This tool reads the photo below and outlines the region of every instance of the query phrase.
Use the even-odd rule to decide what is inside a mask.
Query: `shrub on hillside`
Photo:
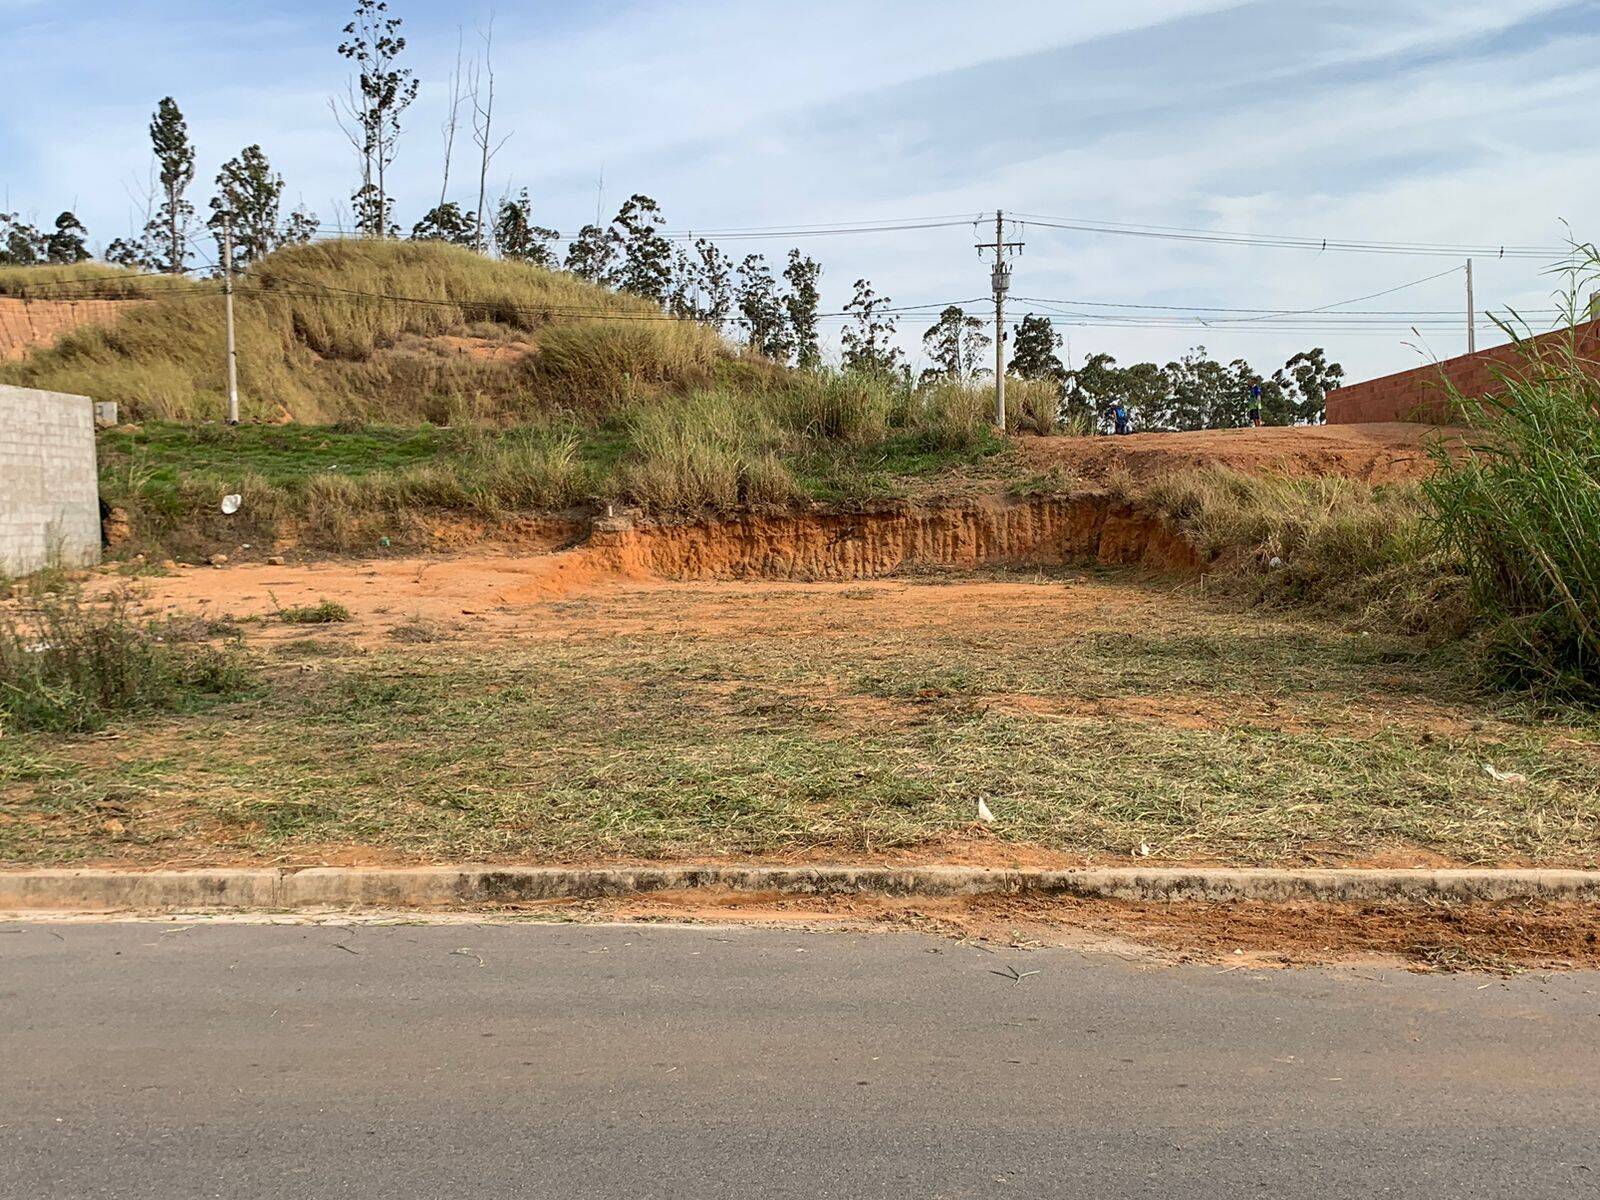
[[[729,509],[753,503],[781,503],[796,499],[799,489],[776,453],[777,431],[749,398],[717,390],[706,390],[672,401],[636,410],[631,417],[632,449],[619,474],[619,485],[625,495],[647,509],[677,511],[706,508]]]

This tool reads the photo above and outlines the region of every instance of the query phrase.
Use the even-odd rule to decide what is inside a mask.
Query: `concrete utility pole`
[[[237,359],[234,312],[233,261],[233,247],[231,225],[231,218],[225,215],[223,223],[224,240],[223,251],[224,290],[226,315],[227,365],[229,398],[228,405],[228,424],[235,425],[239,424],[239,404],[237,374]]]
[[[1466,263],[1467,340],[1467,354],[1476,354],[1474,285],[1472,258],[1467,258]]]
[[[986,251],[993,251],[996,258],[991,278],[995,305],[995,426],[1003,435],[1006,425],[1005,374],[1005,348],[1004,301],[1010,286],[1011,266],[1007,260],[1009,255],[1020,251],[1024,244],[1020,241],[1008,242],[1004,241],[1004,219],[1002,210],[995,210],[995,242],[976,244],[981,256]]]

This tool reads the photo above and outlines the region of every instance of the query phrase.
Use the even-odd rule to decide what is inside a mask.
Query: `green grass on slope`
[[[102,499],[129,516],[134,540],[118,552],[196,559],[249,542],[263,548],[292,529],[297,544],[314,551],[373,551],[382,537],[403,546],[429,511],[452,510],[479,516],[502,517],[613,500],[668,511],[731,508],[754,501],[847,501],[903,495],[914,481],[961,468],[1003,451],[1003,442],[977,427],[963,444],[939,445],[921,428],[885,431],[866,442],[832,442],[767,427],[733,437],[678,419],[683,410],[669,406],[658,420],[612,419],[597,424],[568,418],[502,428],[346,424],[227,427],[152,421],[102,432],[99,444]],[[244,496],[240,513],[224,518],[218,504],[228,493]],[[754,491],[751,471],[761,467],[763,492]],[[729,401],[715,396],[702,407]]]

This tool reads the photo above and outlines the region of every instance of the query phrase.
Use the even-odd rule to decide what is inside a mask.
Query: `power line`
[[[1561,258],[1570,253],[1570,248],[1503,244],[1463,245],[1246,233],[1041,216],[1032,214],[1013,214],[1026,225],[1100,234],[1192,242],[1334,252],[1431,256],[1539,259]]]
[[[1028,297],[1016,297],[1020,301],[1043,304],[1067,305],[1085,308],[1097,308],[1160,311],[1166,313],[1228,313],[1282,315],[1288,312],[1320,313],[1327,309],[1283,310],[1262,308],[1191,305],[1168,305],[1097,301],[1078,299],[1059,299]],[[1405,317],[1457,316],[1455,309],[1439,310],[1346,310],[1334,316],[1351,315]],[[1558,313],[1558,309],[1533,309],[1519,308],[1518,312],[1549,313]]]
[[[1266,315],[1251,318],[1252,322],[1270,320],[1277,316],[1295,316],[1326,312],[1350,304],[1360,303],[1388,295],[1453,275],[1461,271],[1462,267],[1454,267],[1436,274],[1347,300],[1334,302],[1319,307]]]
[[[945,217],[882,219],[874,221],[708,228],[686,227],[680,230],[658,229],[659,235],[670,241],[691,241],[703,238],[725,241],[785,239],[797,239],[963,227],[972,224],[973,218],[965,213]],[[317,231],[337,235],[364,236],[364,231],[320,223]],[[557,231],[557,239],[568,236]]]
[[[760,240],[801,240],[809,238],[964,227],[973,224],[969,218],[964,220],[868,225],[844,227],[794,228],[781,228],[768,231],[750,233],[687,230],[680,232],[661,232],[669,240],[685,241],[703,238],[725,241]]]
[[[1459,319],[1443,313],[1332,313],[1323,308],[1294,311],[1265,310],[1278,318],[1257,324],[1253,317],[1214,317],[1183,316],[1183,311],[1246,312],[1259,315],[1262,310],[1204,309],[1150,312],[1150,316],[1122,311],[1107,313],[1092,311],[1098,308],[1130,308],[1135,306],[1026,298],[1018,298],[1045,307],[1045,316],[1054,324],[1106,329],[1197,330],[1260,332],[1372,333],[1420,328],[1454,328]],[[628,312],[602,308],[565,305],[509,305],[497,297],[432,298],[341,288],[308,280],[248,281],[236,285],[237,292],[263,298],[273,297],[317,299],[336,294],[370,302],[404,304],[461,311],[479,309],[543,320],[565,319],[694,322],[700,317],[664,312]],[[957,300],[892,306],[882,312],[899,317],[933,316],[940,309],[981,303],[984,296]],[[205,282],[159,289],[151,298],[200,299],[219,297],[222,291],[217,283]],[[840,310],[818,313],[819,322],[854,321],[856,313]],[[99,297],[80,293],[72,299],[126,299],[126,295]],[[1296,315],[1316,313],[1322,321],[1294,320]]]
[[[1250,314],[1246,317],[1229,317],[1213,318],[1214,323],[1279,322],[1277,318],[1324,314],[1340,318],[1353,317],[1402,317],[1409,318],[1450,317],[1457,310],[1375,310],[1343,309],[1346,304],[1358,304],[1429,283],[1461,272],[1462,266],[1440,272],[1359,296],[1330,302],[1306,309],[1243,309],[1239,307],[1227,307],[1173,304],[1116,304],[1112,302],[1080,301],[1061,301],[1033,296],[1018,296],[1022,301],[1079,307],[1083,309],[1137,309],[1167,312],[1212,312],[1216,314]],[[1134,317],[1129,320],[1159,320],[1154,317]]]

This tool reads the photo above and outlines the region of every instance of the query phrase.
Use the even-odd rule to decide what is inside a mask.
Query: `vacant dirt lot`
[[[218,635],[237,629],[260,668],[253,695],[181,717],[125,721],[94,737],[8,736],[0,762],[0,859],[12,863],[369,863],[442,860],[583,862],[656,859],[935,860],[1042,865],[1148,860],[1320,864],[1538,863],[1595,866],[1600,853],[1600,731],[1592,717],[1535,715],[1467,691],[1451,662],[1381,630],[1339,629],[1247,611],[1205,597],[1205,584],[1090,571],[961,574],[836,583],[592,581],[558,592],[522,587],[530,560],[490,559],[190,571],[140,582],[148,609],[204,610]],[[326,598],[348,605],[352,619],[325,625],[287,624],[276,607]],[[993,826],[975,821],[979,798],[996,814]]]

